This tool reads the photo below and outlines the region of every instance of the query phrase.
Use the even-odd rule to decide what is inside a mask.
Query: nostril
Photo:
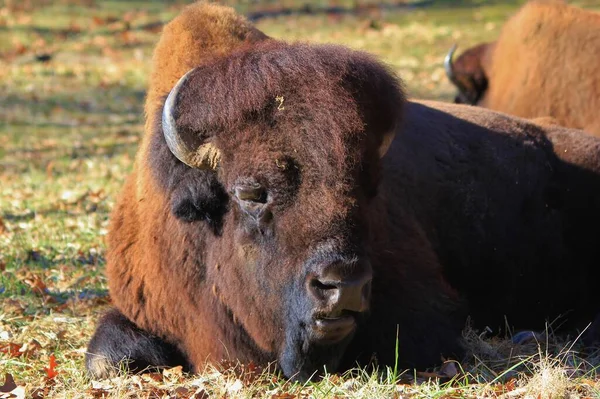
[[[309,285],[309,290],[314,297],[318,300],[324,302],[329,303],[337,301],[339,291],[338,287],[334,282],[326,281],[322,281],[316,278],[311,278]]]
[[[339,287],[338,286],[331,282],[323,282],[317,279],[313,279],[311,282],[311,286],[316,289],[323,290],[331,290],[336,289]]]
[[[372,274],[370,264],[366,262],[337,262],[315,265],[306,277],[304,284],[306,292],[313,301],[315,313],[327,318],[335,318],[348,313],[363,313],[369,310],[371,299],[371,286]]]
[[[362,278],[341,281],[321,280],[317,278],[311,278],[309,285],[309,289],[312,295],[326,307],[322,310],[335,314],[346,311],[361,313],[367,311],[369,307],[371,292],[371,280],[369,275],[367,278]]]

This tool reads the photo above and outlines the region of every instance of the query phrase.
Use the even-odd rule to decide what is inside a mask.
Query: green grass
[[[143,101],[152,50],[161,24],[177,14],[185,1],[26,1],[0,1],[0,272],[0,387],[3,374],[9,372],[30,397],[41,392],[48,397],[101,397],[102,392],[111,397],[213,396],[290,398],[295,397],[464,397],[499,396],[509,391],[517,393],[509,397],[547,395],[549,388],[558,393],[600,397],[593,359],[579,357],[562,342],[543,342],[541,354],[536,344],[517,347],[502,339],[482,338],[467,329],[467,337],[474,354],[444,383],[427,379],[428,375],[411,375],[396,368],[371,372],[356,369],[344,375],[328,375],[322,382],[300,385],[286,381],[270,373],[238,366],[229,371],[210,369],[198,376],[185,376],[173,370],[157,375],[90,382],[84,374],[83,357],[97,318],[108,302],[104,269],[105,237],[110,211],[132,165],[143,124]],[[440,0],[427,7],[365,12],[360,15],[279,17],[259,20],[257,26],[272,37],[320,43],[333,42],[372,52],[389,64],[403,79],[410,97],[449,100],[455,92],[444,76],[442,60],[449,47],[456,42],[462,49],[497,36],[503,21],[522,3],[516,1]],[[245,13],[272,7],[275,2],[229,2]],[[56,357],[58,376],[48,381],[46,371],[52,354]],[[587,8],[600,9],[600,1],[578,1]],[[283,1],[283,5],[293,7],[304,3],[297,0]],[[42,53],[53,57],[46,63],[35,60]],[[355,1],[341,1],[336,4],[351,6]],[[316,8],[331,2],[313,1]],[[558,381],[561,385],[552,387],[548,381]]]

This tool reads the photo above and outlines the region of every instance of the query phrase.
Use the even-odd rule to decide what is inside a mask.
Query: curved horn
[[[464,82],[457,78],[455,74],[454,67],[453,57],[455,52],[457,48],[457,44],[454,44],[449,51],[444,60],[444,68],[447,76],[451,82],[455,85],[459,92],[468,98],[471,98],[469,87],[465,86]],[[473,104],[475,102],[470,102]]]
[[[446,74],[450,81],[455,82],[455,76],[453,66],[453,57],[455,52],[457,48],[457,44],[454,44],[449,51],[444,60],[444,67]]]
[[[180,89],[186,82],[194,68],[182,76],[170,92],[163,107],[162,116],[162,126],[163,132],[167,145],[172,153],[182,162],[191,167],[203,169],[216,169],[219,163],[221,156],[219,149],[215,147],[212,143],[206,143],[199,137],[195,135],[182,133],[178,132],[174,115],[177,105],[177,97]]]

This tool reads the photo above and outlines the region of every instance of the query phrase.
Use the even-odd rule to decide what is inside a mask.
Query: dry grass
[[[292,384],[267,371],[240,365],[224,371],[210,368],[200,375],[184,376],[176,369],[144,376],[119,377],[108,381],[88,381],[83,368],[83,357],[96,320],[108,301],[104,268],[105,237],[109,212],[132,163],[142,127],[142,107],[150,55],[162,23],[176,14],[184,2],[179,1],[19,0],[0,2],[0,200],[0,387],[4,373],[12,374],[17,385],[25,388],[27,397],[77,398],[82,397],[265,397],[276,398],[311,397],[401,398],[416,397],[456,398],[495,397],[571,397],[600,396],[594,365],[599,363],[597,354],[579,355],[577,344],[554,338],[516,346],[508,340],[485,337],[468,329],[464,332],[472,353],[461,365],[449,365],[418,376],[386,370],[355,370],[344,375],[328,375],[321,382],[303,385]],[[341,43],[377,54],[402,76],[411,96],[445,100],[451,99],[454,91],[444,77],[441,60],[452,43],[458,42],[462,48],[496,36],[503,20],[517,7],[517,2],[439,1],[432,7],[390,10],[373,8],[358,15],[282,17],[259,20],[258,26],[272,36],[293,40]],[[246,13],[277,6],[272,2],[241,2],[235,6]],[[600,8],[600,1],[584,1],[585,7]],[[298,6],[298,0],[289,0],[284,6]],[[55,377],[49,361],[56,360]],[[313,2],[314,6],[324,6],[330,2]],[[0,389],[0,398],[10,397]]]

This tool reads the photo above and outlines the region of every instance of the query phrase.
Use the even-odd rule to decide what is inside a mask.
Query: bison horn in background
[[[162,127],[164,136],[167,144],[170,150],[180,161],[193,168],[206,169],[216,169],[219,163],[221,155],[219,150],[212,143],[206,143],[192,131],[178,132],[174,115],[177,104],[177,97],[180,89],[184,85],[193,69],[185,74],[177,83],[170,92],[164,104],[162,115]]]
[[[457,87],[459,91],[463,93],[468,92],[464,86],[456,77],[454,72],[453,61],[453,57],[458,45],[454,44],[449,51],[444,60],[444,66],[445,72],[449,80]]]
[[[444,60],[444,66],[447,77],[453,82],[454,82],[455,78],[453,67],[453,57],[455,52],[457,48],[457,44],[454,44],[449,51]]]

